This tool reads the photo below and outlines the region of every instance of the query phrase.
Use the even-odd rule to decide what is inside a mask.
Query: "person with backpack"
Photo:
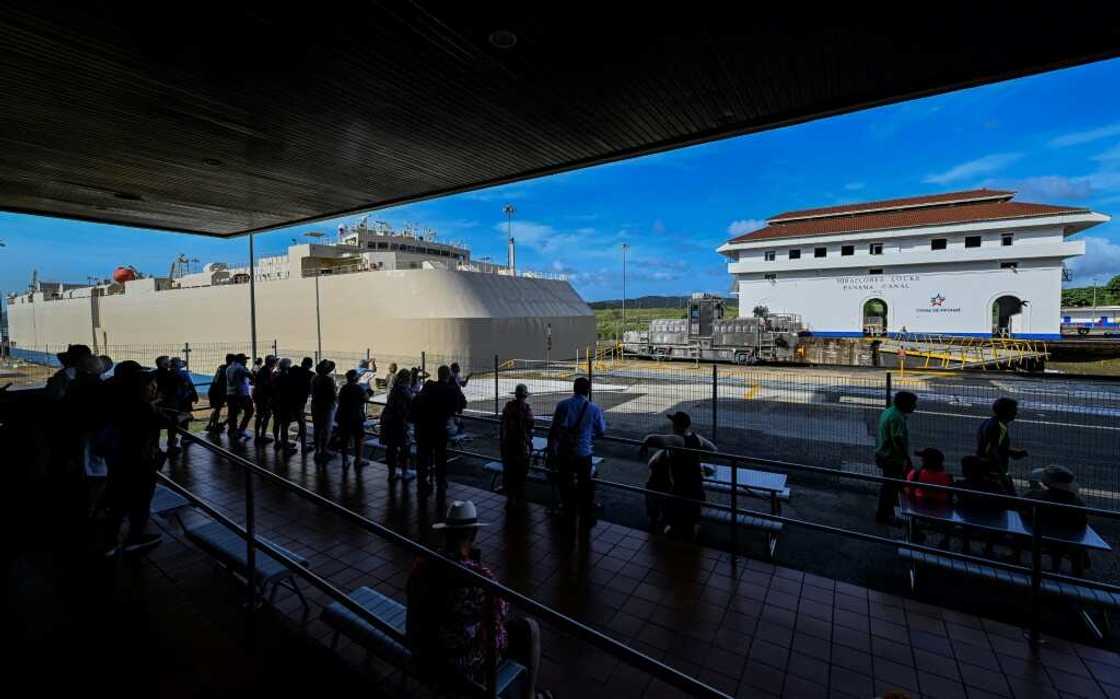
[[[698,533],[698,524],[702,506],[700,502],[705,499],[701,458],[699,454],[681,449],[715,451],[715,444],[691,430],[691,417],[681,410],[667,415],[672,424],[672,434],[650,434],[643,441],[640,454],[645,455],[650,448],[662,450],[651,461],[651,481],[646,488],[671,492],[674,496],[691,500],[663,499],[657,503],[655,527],[664,521],[664,533],[693,539]]]
[[[500,441],[503,470],[503,482],[507,500],[507,509],[520,510],[526,508],[525,485],[531,460],[534,423],[533,411],[527,401],[529,390],[525,384],[518,384],[515,388],[513,400],[508,401],[503,410],[501,420],[501,437]]]
[[[592,477],[593,440],[605,434],[607,427],[603,411],[590,400],[591,384],[589,379],[581,377],[574,381],[573,396],[558,403],[554,412],[548,440],[548,452],[560,479],[560,491],[562,508],[570,516],[578,516],[581,528],[588,530],[595,524],[593,512],[594,496]]]
[[[235,355],[231,354],[226,354],[224,363],[218,366],[213,377],[207,394],[211,412],[206,431],[212,433],[221,433],[221,409],[226,406],[226,372],[228,365],[234,361]]]

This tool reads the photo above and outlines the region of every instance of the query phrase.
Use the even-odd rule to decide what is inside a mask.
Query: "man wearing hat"
[[[86,369],[92,370],[92,352],[88,346],[79,344],[72,344],[63,352],[57,353],[56,357],[62,367],[48,379],[45,391],[47,398],[51,400],[60,400],[65,397],[70,384],[78,377],[79,373]]]
[[[503,483],[507,498],[507,509],[523,509],[525,505],[525,484],[531,461],[533,446],[534,415],[527,399],[530,394],[526,384],[518,384],[515,388],[513,400],[508,401],[503,410],[501,426],[501,449],[503,468]]]
[[[332,360],[323,359],[316,365],[315,374],[311,381],[311,408],[313,428],[313,442],[316,462],[323,465],[330,457],[328,450],[337,402],[337,388],[333,374],[336,366]]]
[[[540,656],[540,631],[536,622],[527,618],[511,619],[509,602],[499,597],[493,600],[493,618],[486,620],[487,592],[461,574],[460,570],[436,559],[419,558],[410,573],[406,588],[407,600],[406,632],[409,644],[422,671],[428,668],[433,676],[446,677],[448,667],[461,676],[479,684],[485,684],[488,645],[494,643],[500,660],[506,654],[527,668],[519,696],[528,698],[537,697],[535,688]],[[443,534],[443,556],[469,571],[492,580],[496,577],[479,559],[474,546],[479,528],[489,526],[479,521],[476,505],[469,500],[451,502],[444,521],[431,526]]]
[[[717,450],[715,445],[692,430],[690,416],[682,410],[666,415],[672,426],[672,432],[668,434],[653,434],[645,436],[640,452],[644,457],[650,448],[660,449],[650,461],[650,479],[647,485],[656,490],[667,490],[677,497],[690,499],[692,503],[681,500],[647,501],[647,511],[655,528],[664,523],[664,532],[689,538],[696,537],[701,507],[700,501],[704,501],[703,473],[699,454],[681,449],[711,451]]]

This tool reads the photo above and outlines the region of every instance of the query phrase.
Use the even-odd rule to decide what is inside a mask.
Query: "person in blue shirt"
[[[549,436],[548,451],[561,478],[560,490],[563,509],[570,515],[578,514],[581,527],[587,529],[594,525],[593,509],[592,457],[594,439],[605,434],[607,426],[602,409],[590,400],[591,385],[589,379],[581,377],[574,381],[574,395],[558,404],[553,415]]]

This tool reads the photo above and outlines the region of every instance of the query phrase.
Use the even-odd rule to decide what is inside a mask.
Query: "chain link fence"
[[[1120,507],[1120,381],[1047,376],[1035,377],[995,372],[957,373],[887,373],[875,370],[748,367],[682,362],[658,362],[584,354],[577,359],[551,361],[465,355],[461,357],[423,352],[416,355],[384,355],[371,348],[313,350],[286,346],[281,340],[261,339],[257,355],[274,354],[298,362],[304,357],[335,360],[339,376],[368,358],[381,387],[393,364],[399,369],[417,368],[433,376],[439,366],[458,363],[468,383],[465,389],[469,413],[497,415],[520,382],[529,387],[534,413],[548,419],[559,401],[571,395],[572,381],[579,376],[591,376],[594,400],[604,408],[612,435],[635,438],[669,429],[665,414],[681,410],[690,414],[694,427],[726,451],[863,473],[875,473],[874,452],[878,416],[895,391],[908,390],[919,396],[918,410],[909,420],[912,448],[937,447],[945,453],[948,470],[959,473],[960,458],[975,451],[977,430],[999,396],[1019,400],[1019,418],[1011,427],[1012,444],[1029,452],[1027,458],[1012,463],[1012,475],[1024,482],[1032,469],[1058,463],[1073,469],[1087,498],[1100,506]],[[248,342],[194,344],[187,342],[161,345],[119,345],[100,349],[118,362],[129,358],[150,367],[158,355],[179,356],[185,359],[202,392],[227,353],[250,353]],[[12,349],[13,359],[54,367],[64,346]]]

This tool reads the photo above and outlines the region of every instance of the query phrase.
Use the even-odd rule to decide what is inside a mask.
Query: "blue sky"
[[[567,273],[586,300],[621,297],[621,242],[631,245],[627,295],[726,292],[731,285],[724,262],[714,249],[732,235],[759,227],[767,216],[786,210],[987,186],[1019,190],[1019,200],[1084,206],[1120,217],[1120,70],[1120,59],[896,105],[545,178],[374,212],[370,219],[435,228],[443,239],[467,242],[475,257],[505,258],[503,204],[517,207],[513,228],[519,243],[519,267]],[[117,264],[131,264],[150,274],[165,274],[177,252],[205,261],[242,262],[247,259],[247,239],[218,240],[0,212],[0,291],[24,289],[35,266],[43,279],[84,281],[88,275],[106,277]],[[1120,219],[1080,235],[1088,241],[1088,254],[1072,263],[1075,286],[1102,282],[1120,271]],[[276,253],[307,230],[333,231],[339,220],[263,234],[257,237],[259,254]]]

